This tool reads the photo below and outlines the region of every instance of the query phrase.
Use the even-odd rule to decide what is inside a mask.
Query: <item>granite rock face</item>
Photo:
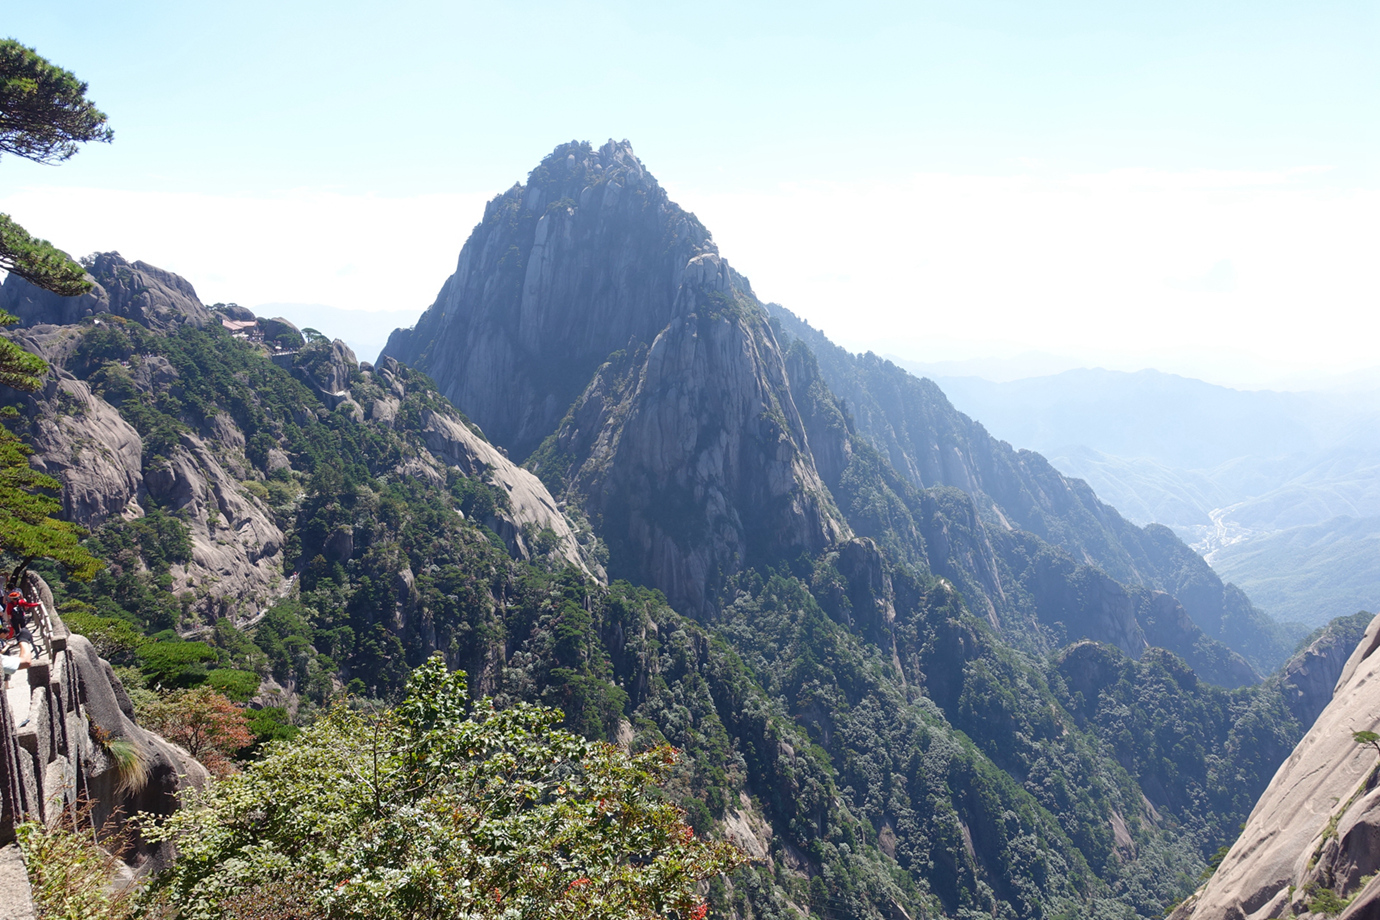
[[[457,270],[414,329],[395,332],[383,354],[426,371],[450,399],[514,457],[526,458],[543,479],[580,500],[626,577],[657,586],[683,610],[703,611],[716,586],[748,563],[817,553],[850,534],[818,474],[777,343],[745,279],[729,266],[698,219],[673,204],[625,143],[610,142],[596,151],[586,144],[562,145],[530,174],[529,181],[492,200],[461,253]]]
[[[624,560],[625,576],[661,588],[679,609],[704,613],[721,581],[749,564],[815,554],[852,535],[815,469],[804,425],[793,401],[782,357],[768,328],[733,287],[717,256],[700,258],[678,300],[681,311],[648,346],[606,364],[572,408],[555,435],[532,460],[536,471],[563,479],[569,494],[582,496],[614,558]]]
[[[98,322],[92,314],[109,313],[167,335],[185,324],[201,325],[218,321],[182,278],[144,263],[129,263],[115,254],[103,254],[88,263],[97,287],[83,298],[55,298],[11,276],[0,294],[32,324],[12,331],[11,338],[51,363],[46,387],[36,394],[6,393],[7,400],[22,409],[34,466],[63,482],[64,517],[92,530],[112,520],[140,518],[155,506],[185,522],[191,542],[191,559],[171,564],[171,591],[193,599],[193,605],[204,617],[250,617],[292,587],[284,572],[285,520],[265,502],[264,475],[249,459],[246,435],[229,412],[182,413],[175,441],[152,452],[121,410],[129,399],[152,401],[180,392],[179,371],[165,357],[145,354],[111,369],[125,384],[96,391],[73,371],[95,380],[79,349],[84,337]],[[395,361],[384,361],[377,370],[362,370],[350,349],[339,340],[304,343],[295,327],[283,320],[259,320],[264,331],[302,344],[300,348],[264,355],[313,391],[296,411],[301,418],[343,413],[357,423],[391,426],[404,422],[418,447],[398,464],[397,473],[445,484],[449,468],[502,488],[507,505],[485,523],[503,538],[514,556],[532,558],[536,543],[602,579],[591,533],[576,531],[541,481],[518,467],[428,389],[417,393]],[[291,459],[274,446],[262,458],[269,474],[293,473]],[[410,394],[427,405],[420,413],[398,419],[399,408]],[[252,312],[232,305],[221,313],[243,320],[254,320]],[[362,384],[370,394],[368,418],[353,389]]]
[[[1335,620],[1321,631],[1320,635],[1292,658],[1272,680],[1279,685],[1287,706],[1305,731],[1332,699],[1334,689],[1350,655],[1368,627],[1369,615],[1358,614]]]
[[[100,658],[91,643],[75,633],[68,638],[69,661],[75,670],[82,711],[88,722],[100,731],[91,734],[134,742],[149,774],[146,782],[133,790],[122,782],[116,763],[99,745],[92,744],[89,737],[79,739],[85,749],[77,761],[85,766],[84,785],[95,806],[92,817],[99,827],[119,817],[144,813],[157,816],[171,815],[179,806],[179,797],[185,790],[204,786],[210,777],[205,768],[180,747],[137,724],[129,697],[109,663]],[[155,872],[169,864],[174,855],[167,844],[146,841],[132,828],[132,835],[141,872]]]
[[[140,261],[131,263],[116,252],[96,254],[83,262],[94,285],[88,293],[74,298],[62,297],[37,287],[11,274],[0,287],[0,307],[15,315],[27,326],[50,324],[69,325],[85,318],[107,313],[137,322],[152,329],[168,331],[182,324],[205,325],[215,321],[212,312],[201,304],[192,285],[180,276]]]
[[[143,486],[142,441],[137,431],[109,404],[92,394],[87,383],[61,374],[51,378],[35,403],[32,465],[63,483],[61,495],[66,518],[90,529],[114,515],[139,514],[137,500]]]
[[[1380,768],[1374,748],[1353,742],[1352,732],[1380,730],[1380,620],[1377,616],[1351,654],[1338,679],[1332,699],[1274,777],[1248,819],[1242,833],[1207,884],[1172,913],[1173,920],[1263,920],[1267,918],[1325,916],[1318,892],[1327,889],[1341,901],[1352,899],[1342,916],[1355,918],[1380,916],[1380,889],[1371,878],[1380,867]]]
[[[488,203],[483,219],[462,248],[456,270],[414,329],[395,331],[382,354],[426,372],[446,396],[517,460],[525,459],[554,428],[600,366],[614,351],[650,344],[683,308],[678,303],[683,286],[723,285],[730,272],[702,223],[673,204],[638,160],[629,144],[610,141],[596,151],[586,144],[563,144],[532,172],[526,185],[517,185]]]
[[[601,581],[605,579],[603,567],[592,555],[591,535],[577,532],[545,485],[534,474],[516,465],[502,452],[477,432],[450,406],[438,404],[420,410],[418,435],[425,450],[401,471],[407,475],[430,477],[443,484],[448,466],[504,490],[509,506],[482,522],[504,539],[514,557],[529,559],[535,555],[534,536],[547,529],[554,538],[557,555]],[[360,372],[368,379],[373,377],[388,394],[371,402],[368,416],[377,423],[392,426],[402,423],[397,414],[402,400],[408,396],[408,373],[394,360],[385,356],[374,369]]]

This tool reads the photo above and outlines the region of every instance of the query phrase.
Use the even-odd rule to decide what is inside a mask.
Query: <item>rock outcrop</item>
[[[815,555],[852,534],[816,471],[803,424],[794,404],[780,352],[761,318],[736,301],[728,272],[697,269],[719,287],[683,287],[679,314],[648,346],[605,365],[532,463],[540,473],[565,480],[568,495],[579,495],[627,577],[659,587],[680,610],[704,613],[722,581],[748,565]],[[699,266],[717,265],[718,257],[704,257]]]
[[[530,464],[550,483],[580,500],[627,577],[660,587],[683,610],[704,611],[717,585],[747,564],[818,553],[850,533],[818,475],[780,352],[746,280],[729,266],[698,219],[673,204],[625,143],[610,142],[597,150],[578,142],[559,147],[520,185],[493,200],[462,251],[456,271],[414,329],[395,331],[383,355],[416,366],[435,379],[442,392],[516,458],[542,448]]]
[[[1335,687],[1350,655],[1360,641],[1371,619],[1370,613],[1359,613],[1352,616],[1339,618],[1328,624],[1312,642],[1293,656],[1270,681],[1278,685],[1286,704],[1303,730],[1307,730],[1332,699]]]
[[[97,253],[82,262],[94,287],[79,297],[63,297],[41,289],[11,274],[0,288],[0,307],[18,317],[25,326],[50,324],[69,325],[100,314],[110,314],[135,321],[152,329],[168,331],[182,324],[205,325],[214,321],[213,314],[199,300],[192,285],[180,276],[140,261],[130,263],[117,252]]]
[[[556,553],[567,562],[582,568],[598,580],[605,580],[603,568],[589,550],[593,535],[577,533],[539,477],[513,463],[509,458],[470,426],[452,407],[438,402],[421,409],[415,421],[426,453],[406,469],[408,475],[428,475],[444,481],[447,466],[504,490],[509,506],[482,522],[503,538],[513,556],[530,559],[537,553],[532,539],[546,529],[555,540]],[[410,375],[395,360],[385,357],[376,368],[362,373],[376,380],[388,394],[369,403],[369,417],[379,423],[391,426],[400,423],[397,413],[409,390]]]
[[[110,666],[84,637],[69,633],[58,618],[50,616],[51,630],[40,644],[41,653],[28,670],[19,672],[0,696],[0,844],[14,840],[14,828],[24,820],[55,821],[62,810],[84,799],[91,807],[91,823],[105,837],[127,827],[134,850],[123,857],[144,872],[164,867],[173,855],[165,844],[147,841],[122,819],[140,812],[163,817],[177,809],[183,790],[203,786],[208,772],[184,750],[136,724],[131,701]],[[30,589],[51,612],[51,593],[37,576],[29,575]]]
[[[1248,819],[1241,834],[1206,885],[1171,914],[1174,920],[1263,920],[1280,917],[1333,916],[1356,918],[1380,916],[1380,886],[1373,881],[1380,866],[1380,768],[1375,747],[1353,741],[1353,731],[1380,731],[1380,629],[1377,616],[1347,660],[1331,700],[1269,784]]]
[[[32,413],[31,443],[35,448],[32,465],[63,483],[61,497],[66,518],[88,528],[96,527],[112,516],[141,513],[136,502],[143,484],[142,465],[143,442],[138,433],[110,404],[92,394],[88,384],[61,372],[51,377],[35,401],[40,408]]]

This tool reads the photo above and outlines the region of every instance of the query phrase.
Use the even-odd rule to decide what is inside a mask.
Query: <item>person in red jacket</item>
[[[4,638],[6,642],[27,629],[27,618],[26,613],[28,609],[40,607],[40,603],[26,601],[19,590],[12,590],[7,596],[3,612],[5,629]]]
[[[0,627],[0,659],[3,663],[3,676],[7,687],[11,674],[20,669],[27,668],[32,663],[33,649],[32,634],[27,625],[27,611],[41,605],[26,601],[18,590],[9,593],[5,600]]]

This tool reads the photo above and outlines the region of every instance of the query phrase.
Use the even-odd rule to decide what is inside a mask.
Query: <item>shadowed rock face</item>
[[[414,329],[394,332],[383,353],[423,371],[497,443],[521,460],[551,432],[598,368],[614,351],[649,344],[677,313],[681,286],[729,272],[708,232],[694,216],[674,205],[625,143],[609,142],[597,150],[579,142],[560,146],[520,184],[489,202],[482,220],[463,247],[456,270]]]
[[[1369,614],[1358,614],[1353,616],[1334,620],[1308,646],[1293,657],[1272,680],[1277,683],[1291,712],[1304,730],[1311,726],[1333,697],[1334,689],[1350,655],[1364,634],[1370,619]]]
[[[180,276],[140,261],[130,263],[117,252],[95,254],[87,265],[88,279],[95,283],[89,292],[78,297],[62,297],[37,287],[11,273],[0,288],[0,307],[18,317],[25,326],[48,324],[65,325],[78,322],[84,318],[108,313],[138,322],[152,329],[167,331],[181,324],[205,325],[214,321],[212,313],[200,302],[192,285]]]
[[[707,298],[703,287],[685,288],[686,310],[636,355],[606,364],[532,463],[540,474],[566,480],[569,494],[582,496],[616,560],[622,560],[626,576],[659,587],[680,609],[704,613],[721,581],[748,565],[815,554],[851,534],[818,475],[775,340],[749,302],[736,302],[737,291],[726,285]]]

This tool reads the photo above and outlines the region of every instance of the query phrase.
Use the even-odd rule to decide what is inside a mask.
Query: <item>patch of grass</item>
[[[90,807],[86,806],[66,811],[58,822],[50,827],[38,822],[26,822],[16,829],[18,842],[24,859],[35,905],[43,920],[131,920],[135,917],[132,890],[112,891],[110,885],[117,867],[117,857],[96,843],[89,829]]]

